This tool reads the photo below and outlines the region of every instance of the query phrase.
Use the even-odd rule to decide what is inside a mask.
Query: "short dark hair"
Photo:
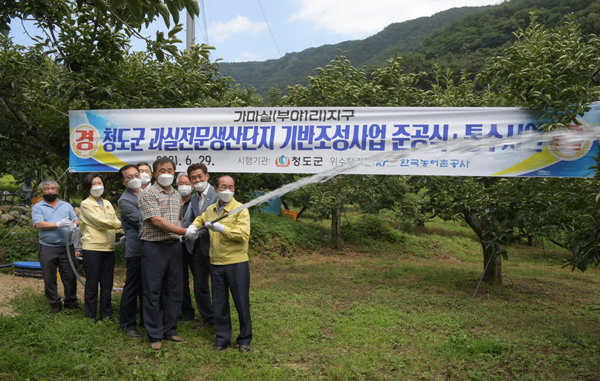
[[[157,170],[159,165],[162,164],[167,163],[171,163],[174,171],[175,171],[176,167],[175,162],[171,159],[168,157],[164,156],[158,158],[154,161],[152,169],[155,174]]]
[[[217,178],[216,183],[217,188],[219,187],[220,183],[220,179],[224,177],[228,177],[232,178],[233,182],[234,182],[234,186],[236,186],[236,182],[235,178],[231,175],[222,175]]]
[[[206,165],[202,163],[195,163],[191,165],[190,165],[187,170],[188,177],[192,176],[191,175],[191,172],[201,169],[205,176],[208,172]]]
[[[105,185],[105,180],[103,176],[99,173],[95,172],[92,172],[85,176],[83,180],[82,186],[84,197],[88,197],[90,194],[90,190],[92,186],[93,179],[96,178],[100,178],[102,182],[103,185]]]
[[[139,171],[139,170],[136,165],[128,164],[119,169],[119,173],[121,181],[122,180],[124,180],[124,171],[125,171],[131,168],[137,168],[135,169]]]
[[[136,168],[137,168],[139,172],[139,167],[142,166],[146,166],[152,170],[152,168],[148,163],[144,162],[140,162],[136,164]]]

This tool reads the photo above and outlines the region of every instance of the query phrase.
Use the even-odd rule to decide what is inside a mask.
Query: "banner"
[[[591,138],[585,138],[575,143],[546,142],[542,139],[535,145],[505,144],[504,139],[537,130],[544,122],[526,108],[377,108],[355,107],[300,107],[296,108],[241,108],[153,109],[70,111],[70,167],[73,172],[116,171],[125,164],[150,163],[163,155],[175,160],[177,172],[184,172],[191,163],[205,163],[210,172],[233,173],[316,173],[383,152],[390,152],[390,159],[362,165],[347,172],[355,174],[410,175],[592,177],[593,171],[589,167],[596,164],[592,158],[598,154],[598,142]],[[600,104],[593,104],[591,111],[578,120],[579,125],[571,126],[573,133],[589,131],[600,124]],[[484,141],[483,146],[470,152],[454,153],[444,148],[446,142],[459,145],[472,139]]]

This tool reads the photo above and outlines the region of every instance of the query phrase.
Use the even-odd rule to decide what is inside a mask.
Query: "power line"
[[[275,45],[278,51],[280,58],[282,57],[281,53],[278,46],[272,31],[269,23],[267,19],[264,11],[260,2],[260,0],[257,0],[258,3],[263,14],[265,20],[269,29],[271,35],[273,39]]]
[[[207,29],[206,12],[205,7],[204,0],[200,0],[199,2],[201,7],[201,12],[200,16],[202,17],[202,21],[201,26],[199,23],[198,26],[206,44],[210,45],[209,41],[208,28]],[[198,23],[198,21],[195,22]]]

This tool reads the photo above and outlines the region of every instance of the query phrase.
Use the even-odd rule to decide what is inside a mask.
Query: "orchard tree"
[[[578,123],[576,118],[590,110],[590,103],[600,100],[600,39],[594,35],[583,36],[579,25],[573,21],[573,14],[569,15],[563,27],[558,27],[552,30],[546,30],[538,23],[533,13],[531,25],[525,30],[520,29],[514,33],[517,39],[513,44],[504,50],[502,55],[488,59],[485,67],[476,80],[483,85],[492,87],[496,95],[493,101],[496,106],[527,107],[544,113],[541,119],[550,121],[542,126],[542,130],[553,130],[567,127]]]
[[[422,105],[425,101],[425,92],[417,88],[416,84],[423,74],[403,74],[399,57],[394,57],[387,61],[386,66],[375,70],[368,77],[363,68],[356,69],[343,53],[325,67],[316,69],[317,74],[309,77],[308,86],[288,86],[289,94],[282,97],[281,102],[271,99],[271,103],[277,103],[282,106],[300,107],[305,106],[368,106],[373,107]],[[402,178],[381,176],[357,176],[345,175],[334,178],[323,184],[313,185],[292,195],[292,200],[306,202],[309,194],[309,206],[321,218],[330,216],[332,223],[332,239],[336,249],[341,249],[342,212],[351,204],[369,212],[375,212],[381,209],[399,207],[408,189]]]
[[[38,43],[27,48],[13,43],[10,37],[0,36],[0,155],[4,165],[2,171],[18,175],[37,171],[60,176],[68,166],[68,110],[176,107],[219,107],[259,105],[263,102],[250,90],[232,88],[233,79],[220,77],[217,62],[210,62],[208,53],[213,48],[207,45],[193,45],[190,50],[178,51],[174,44],[180,42],[176,35],[182,28],[179,24],[179,11],[185,8],[198,15],[197,0],[176,0],[141,2],[95,0],[91,2],[54,0],[8,1],[0,6],[0,28],[8,28],[7,20],[34,19],[44,36],[32,38]],[[168,26],[175,24],[165,37],[160,31],[154,40],[142,36],[142,27],[156,21],[160,16]],[[148,53],[129,53],[130,38],[142,38],[148,43]],[[69,176],[63,188],[75,179]]]
[[[503,246],[524,235],[531,244],[534,236],[545,236],[573,252],[574,257],[570,264],[581,269],[598,261],[596,217],[591,212],[598,209],[594,198],[599,189],[592,180],[581,181],[560,179],[425,178],[430,210],[446,219],[463,219],[479,237],[484,255],[483,266],[489,265],[483,280],[493,284],[502,284],[501,260],[507,257]],[[600,68],[600,40],[594,36],[583,37],[578,26],[570,18],[563,27],[547,31],[533,19],[531,27],[516,32],[517,40],[499,56],[490,58],[474,83],[464,74],[458,86],[451,82],[449,72],[444,76],[437,75],[438,83],[433,86],[429,106],[520,106],[544,113],[542,119],[550,121],[541,128],[547,130],[563,128],[577,122],[575,118],[590,110],[589,104],[599,98],[598,75]],[[478,92],[475,86],[478,82],[484,90]]]
[[[174,44],[180,42],[175,35],[183,29],[179,21],[180,10],[186,9],[193,16],[198,16],[200,10],[197,0],[152,0],[148,1],[108,0],[4,0],[0,1],[0,34],[9,35],[11,20],[33,20],[44,35],[31,37],[57,56],[57,61],[66,65],[70,71],[84,71],[90,64],[96,64],[98,59],[104,58],[106,62],[121,60],[127,49],[130,37],[146,41],[148,51],[154,53],[159,61],[164,60],[166,54],[176,56],[182,55]],[[166,38],[162,31],[157,33],[155,39],[142,35],[143,28],[158,20],[161,17],[169,30]],[[174,24],[171,29],[171,20]]]

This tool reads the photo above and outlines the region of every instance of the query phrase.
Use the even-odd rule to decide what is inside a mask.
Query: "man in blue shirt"
[[[58,190],[57,183],[51,179],[46,179],[40,183],[43,200],[32,207],[32,218],[34,226],[39,230],[39,251],[38,255],[44,281],[46,298],[52,307],[50,313],[54,314],[62,311],[63,303],[57,291],[56,269],[58,265],[64,289],[64,304],[67,309],[82,310],[77,304],[76,283],[76,277],[72,270],[67,256],[66,239],[70,227],[78,226],[79,222],[71,205],[58,199]],[[76,261],[72,239],[69,243],[73,261]]]

